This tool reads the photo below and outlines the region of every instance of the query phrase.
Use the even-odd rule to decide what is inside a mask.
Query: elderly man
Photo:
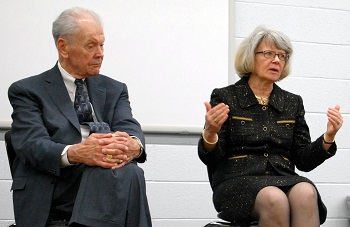
[[[139,124],[132,116],[126,85],[98,73],[103,60],[104,32],[98,15],[90,10],[76,7],[64,11],[54,22],[52,31],[59,57],[57,64],[51,69],[38,75],[15,82],[9,88],[9,99],[13,108],[12,141],[17,156],[14,162],[14,172],[12,189],[16,225],[21,226],[70,226],[134,226],[146,227],[152,225],[146,194],[145,181],[143,171],[136,163],[146,161],[146,154],[144,148],[144,136]]]

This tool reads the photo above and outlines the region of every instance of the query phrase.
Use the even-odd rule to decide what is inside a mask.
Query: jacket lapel
[[[68,93],[61,74],[59,70],[57,64],[55,67],[48,72],[48,76],[45,79],[45,86],[46,90],[54,104],[58,108],[62,115],[64,115],[72,124],[79,131],[80,131],[80,127],[78,119],[71,100]]]
[[[100,75],[95,75],[97,76],[92,76],[87,78],[87,85],[89,94],[90,102],[92,103],[97,121],[104,121],[103,118],[104,115],[103,112],[105,108],[106,94],[106,90],[101,84],[101,79],[102,79]]]
[[[241,107],[243,108],[247,108],[254,105],[258,104],[258,103],[254,95],[254,94],[248,84],[248,78],[244,77],[236,83],[236,93],[238,97],[238,101]]]
[[[278,85],[274,84],[274,87],[272,92],[270,96],[270,99],[269,104],[275,108],[279,111],[283,111],[284,107],[285,97],[284,99],[283,91]]]
[[[242,108],[246,108],[258,104],[253,92],[249,86],[248,83],[248,78],[244,77],[239,81],[237,82],[236,91],[240,105]],[[273,106],[275,108],[279,111],[283,111],[284,101],[283,91],[279,86],[274,83],[272,92],[269,99],[269,105]]]

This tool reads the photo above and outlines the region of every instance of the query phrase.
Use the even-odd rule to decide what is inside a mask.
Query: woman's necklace
[[[265,105],[267,105],[268,101],[269,101],[269,97],[263,97],[255,95],[255,96],[260,104]]]

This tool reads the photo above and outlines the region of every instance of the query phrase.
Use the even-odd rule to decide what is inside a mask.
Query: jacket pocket
[[[232,120],[234,132],[235,135],[250,135],[254,133],[254,124],[253,118],[238,116],[232,116]]]
[[[293,136],[294,127],[295,123],[295,120],[279,120],[275,123],[277,123],[278,129],[278,133],[280,137],[285,138],[292,138]]]
[[[228,160],[231,160],[243,158],[247,158],[249,156],[247,155],[238,155],[230,157],[229,156]]]
[[[233,176],[239,176],[248,175],[252,174],[252,170],[253,172],[255,171],[255,167],[257,163],[261,161],[259,157],[255,155],[251,155],[239,154],[227,158],[226,162],[226,166],[223,166],[225,174],[229,174]]]

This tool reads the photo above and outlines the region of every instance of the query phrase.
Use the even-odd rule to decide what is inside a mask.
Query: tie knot
[[[76,79],[74,83],[78,86],[83,86],[84,82],[82,79]]]

